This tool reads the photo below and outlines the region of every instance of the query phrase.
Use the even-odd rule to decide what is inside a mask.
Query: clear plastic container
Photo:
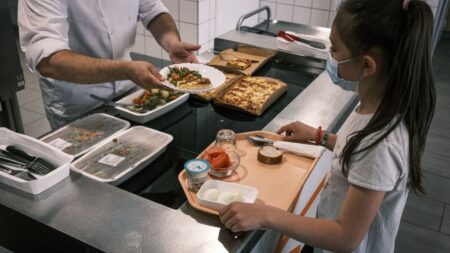
[[[94,148],[97,144],[110,138],[115,134],[126,129],[130,126],[129,122],[104,113],[96,113],[75,121],[44,137],[41,140],[72,156],[77,157],[85,153]]]
[[[142,126],[136,126],[118,134],[112,139],[95,148],[72,164],[72,169],[98,181],[105,182],[117,185],[124,181],[142,169],[149,164],[165,151],[168,144],[173,140],[173,136]]]

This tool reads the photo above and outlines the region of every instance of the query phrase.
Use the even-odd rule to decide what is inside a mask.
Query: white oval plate
[[[222,72],[215,68],[206,65],[200,64],[184,63],[178,64],[170,65],[171,68],[176,66],[182,68],[180,67],[185,67],[191,70],[197,71],[204,77],[210,79],[212,85],[208,88],[198,89],[180,89],[175,86],[169,82],[167,80],[163,82],[164,85],[172,89],[180,92],[189,93],[199,93],[209,91],[218,87],[226,81],[225,76]],[[170,72],[168,67],[164,67],[160,72],[163,77],[167,79],[168,75]]]

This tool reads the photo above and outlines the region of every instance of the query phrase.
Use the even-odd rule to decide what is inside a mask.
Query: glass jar
[[[226,151],[230,151],[235,152],[236,150],[236,138],[235,133],[233,130],[229,129],[222,129],[217,133],[215,142],[215,146],[218,147],[225,149]]]

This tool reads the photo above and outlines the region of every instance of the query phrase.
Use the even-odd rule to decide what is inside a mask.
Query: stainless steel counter
[[[240,252],[246,247],[252,247],[253,237],[256,232],[244,233],[237,236],[222,227],[217,217],[194,210],[186,203],[180,208],[176,210],[166,207],[107,184],[100,183],[71,172],[71,176],[40,195],[32,196],[0,184],[0,205],[52,228],[102,251],[111,252]],[[263,130],[274,131],[284,124],[296,120],[300,120],[314,126],[320,125],[328,130],[335,127],[339,119],[352,108],[357,98],[353,93],[343,91],[332,84],[327,74],[323,73],[310,85],[275,118]],[[205,54],[200,56],[200,61],[205,61],[213,55]]]

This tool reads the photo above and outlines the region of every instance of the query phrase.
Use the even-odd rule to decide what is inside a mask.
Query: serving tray
[[[98,181],[108,183],[113,185],[117,185],[123,182],[144,168],[164,152],[167,146],[173,139],[171,135],[149,128],[142,126],[135,126],[116,135],[111,141],[103,143],[103,145],[97,147],[86,154],[72,164],[72,170],[76,171],[88,177]]]
[[[285,153],[280,164],[272,165],[263,164],[257,160],[258,147],[251,144],[246,137],[250,135],[259,135],[276,140],[281,140],[281,136],[270,132],[260,131],[241,133],[236,135],[237,148],[237,152],[240,156],[240,164],[238,168],[230,177],[224,178],[215,178],[208,176],[210,178],[252,186],[258,189],[259,193],[257,199],[264,202],[269,205],[277,207],[287,211],[297,200],[300,191],[308,176],[317,162],[318,158],[314,159],[305,157],[297,156],[293,154]],[[218,211],[202,206],[197,199],[196,192],[190,191],[187,184],[187,175],[184,170],[179,173],[178,179],[190,205],[197,210],[216,215],[218,215]]]

